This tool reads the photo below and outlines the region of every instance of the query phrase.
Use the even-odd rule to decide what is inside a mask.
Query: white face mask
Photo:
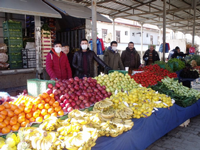
[[[60,53],[62,49],[60,47],[56,47],[55,50],[56,53]]]
[[[117,47],[114,47],[113,45],[112,50],[116,51],[114,50],[117,50]]]
[[[85,45],[81,45],[81,47],[84,51],[85,50],[88,48],[88,45],[84,44]]]

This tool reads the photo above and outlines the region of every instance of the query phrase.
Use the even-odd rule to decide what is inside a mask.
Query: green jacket
[[[124,67],[122,63],[121,58],[119,53],[115,53],[115,52],[111,50],[107,50],[104,54],[104,62],[110,67],[114,70],[124,70]]]

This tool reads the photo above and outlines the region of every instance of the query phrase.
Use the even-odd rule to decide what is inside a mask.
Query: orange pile
[[[19,97],[16,101],[19,102],[20,100],[20,103],[17,107],[16,102],[11,103],[5,102],[1,105],[0,106],[0,133],[4,134],[9,133],[12,129],[12,131],[16,131],[20,128],[18,127],[23,127],[32,122],[42,122],[44,118],[45,119],[49,118],[51,116],[61,116],[65,114],[61,108],[61,107],[57,101],[55,101],[54,96],[53,94],[48,95],[47,93],[42,93],[44,94],[41,94],[35,99],[29,97],[23,96]]]

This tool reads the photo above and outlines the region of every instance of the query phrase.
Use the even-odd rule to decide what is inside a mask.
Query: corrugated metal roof
[[[61,15],[56,11],[52,8],[44,3],[43,1],[39,0],[6,0],[0,0],[0,12],[14,13],[18,14],[22,14],[38,16],[50,17],[61,18]]]
[[[88,8],[79,4],[73,2],[65,1],[66,2],[62,1],[46,0],[44,1],[46,2],[50,5],[54,7],[61,12],[67,15],[79,18],[92,19],[92,13],[91,9]],[[111,20],[105,17],[98,13],[97,14],[97,21],[112,22]]]
[[[163,11],[163,2],[160,0],[148,0],[141,2],[143,1],[137,0],[128,0],[124,1],[116,0],[97,0],[97,11],[100,13],[105,14],[112,17],[118,18],[122,18],[136,21],[155,25],[162,26],[163,22],[162,23]],[[171,0],[166,2],[166,6],[167,16],[166,14],[167,27],[173,30],[180,31],[184,30],[186,32],[191,33],[193,21],[193,16],[194,10],[193,12],[192,4],[193,0]],[[196,13],[196,23],[200,23],[200,1],[198,0],[197,0]],[[82,0],[80,4],[87,6],[87,7],[91,7],[91,0]],[[200,29],[196,27],[197,29],[195,30],[200,31]],[[78,0],[73,0],[74,2]],[[66,0],[64,1],[68,1],[70,0]]]

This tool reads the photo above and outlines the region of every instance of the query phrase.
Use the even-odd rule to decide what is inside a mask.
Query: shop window
[[[148,37],[149,36],[147,32],[146,37]]]
[[[151,35],[150,38],[150,44],[153,44],[153,35]]]
[[[119,44],[120,42],[120,31],[116,31],[116,40]]]
[[[104,42],[105,40],[106,35],[107,37],[107,29],[102,29],[102,38]]]

